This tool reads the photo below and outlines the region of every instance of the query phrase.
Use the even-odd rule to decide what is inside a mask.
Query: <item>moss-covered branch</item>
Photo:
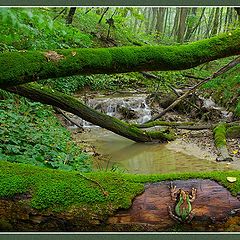
[[[152,46],[130,47],[101,48],[95,49],[72,49],[41,52],[43,51],[25,51],[0,53],[0,68],[1,72],[0,79],[0,87],[13,86],[29,82],[36,81],[43,79],[61,77],[80,74],[113,73],[118,73],[138,71],[153,71],[178,70],[191,68],[210,61],[217,59],[240,54],[240,30],[236,30],[209,39],[201,40],[196,42],[183,45],[171,46]]]
[[[210,129],[212,130],[220,124],[199,124],[195,122],[170,122],[166,121],[154,120],[156,121],[148,122],[140,125],[138,124],[133,125],[139,128],[149,128],[157,126],[167,126],[173,128],[183,129],[190,130],[199,130]],[[234,121],[236,122],[226,123],[225,124],[226,128],[227,126],[227,137],[234,138],[236,138],[240,136],[240,122],[238,121]]]
[[[40,86],[34,83],[21,85],[5,89],[33,100],[38,101],[42,103],[51,105],[72,113],[80,117],[85,120],[101,127],[109,130],[117,134],[137,142],[150,142],[154,141],[163,142],[174,139],[174,133],[169,130],[165,131],[155,131],[150,132],[144,131],[132,125],[130,125],[116,118],[107,115],[97,111],[91,108],[79,101],[73,97],[45,87]]]
[[[221,156],[216,160],[220,161],[233,161],[233,160],[229,154],[228,151],[227,147],[226,132],[226,124],[224,123],[220,123],[215,127],[213,131],[214,135],[214,139],[215,145],[219,152]]]

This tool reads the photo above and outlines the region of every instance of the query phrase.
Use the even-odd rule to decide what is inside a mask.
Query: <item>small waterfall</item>
[[[151,119],[151,110],[149,106],[147,105],[146,100],[146,95],[136,95],[138,96],[124,97],[98,97],[90,99],[88,99],[85,103],[96,110],[106,114],[110,116],[115,117],[122,120],[134,123],[138,123],[140,124],[146,121]],[[76,121],[85,128],[94,127],[98,127],[76,116],[74,116],[74,121]],[[123,112],[128,112],[132,115],[129,119],[125,117]],[[72,126],[73,128],[77,126]]]

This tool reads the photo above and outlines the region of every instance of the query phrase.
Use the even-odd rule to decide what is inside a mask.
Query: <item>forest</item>
[[[0,14],[0,178],[0,231],[5,232],[194,232],[240,232],[240,7],[34,7],[30,8],[0,7]]]

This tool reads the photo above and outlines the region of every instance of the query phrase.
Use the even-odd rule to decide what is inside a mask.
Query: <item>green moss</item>
[[[156,139],[164,141],[171,141],[176,139],[176,134],[174,130],[169,128],[168,129],[160,131],[155,131],[147,132],[147,133],[152,139]]]
[[[218,182],[230,190],[234,196],[240,191],[240,171],[215,172],[208,172],[204,173],[200,172],[192,173],[170,174],[136,175],[111,172],[96,172],[85,174],[85,176],[98,182],[109,195],[104,195],[99,185],[83,177],[77,172],[67,172],[63,171],[46,169],[38,167],[1,161],[0,164],[0,197],[12,197],[16,194],[28,192],[33,196],[30,203],[32,207],[41,210],[63,211],[69,209],[77,209],[83,207],[89,208],[92,212],[106,214],[120,208],[126,208],[130,207],[133,198],[144,190],[144,183],[149,182],[157,182],[166,180],[200,178],[201,179],[211,179]],[[229,176],[236,177],[238,180],[234,183],[229,183],[225,178]]]
[[[226,125],[225,123],[221,123],[219,124],[215,127],[213,131],[214,135],[215,146],[216,145],[218,147],[225,146],[226,144]]]
[[[181,122],[183,123],[175,122],[169,122],[165,121],[155,120],[156,121],[151,121],[151,122],[140,125],[137,125],[136,123],[136,127],[143,128],[148,128],[156,126],[164,126],[175,127],[180,125],[185,126],[192,126],[196,124],[195,122]]]
[[[16,194],[30,192],[32,196],[31,203],[32,207],[40,210],[45,209],[50,209],[54,211],[58,211],[66,209],[71,206],[86,205],[95,206],[99,204],[104,204],[106,209],[110,208],[126,208],[130,206],[133,197],[143,191],[143,185],[139,183],[129,182],[123,176],[116,173],[106,172],[98,172],[89,174],[85,173],[85,176],[99,182],[107,193],[108,191],[108,196],[105,196],[99,186],[95,183],[85,178],[76,172],[69,172],[57,170],[46,169],[39,167],[31,166],[23,164],[19,164],[0,161],[0,197],[12,197]]]
[[[225,171],[203,172],[197,172],[181,173],[159,174],[144,175],[140,174],[136,175],[126,174],[125,177],[128,181],[137,183],[156,182],[168,180],[177,180],[198,179],[208,179],[216,181],[225,187],[235,196],[240,192],[240,171],[234,170],[236,171]],[[227,177],[236,177],[237,181],[233,183],[231,183],[227,181]]]
[[[14,85],[44,79],[82,74],[99,73],[115,73],[139,71],[154,71],[179,70],[191,68],[212,60],[225,57],[239,54],[240,44],[240,30],[236,30],[229,33],[222,34],[218,36],[188,44],[176,46],[155,46],[127,47],[88,49],[78,49],[56,50],[58,54],[64,55],[66,58],[55,61],[47,59],[44,52],[37,51],[15,52],[2,53],[0,56],[0,63],[1,69],[0,86]]]

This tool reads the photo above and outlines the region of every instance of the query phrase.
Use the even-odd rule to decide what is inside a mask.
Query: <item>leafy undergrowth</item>
[[[72,142],[70,132],[65,129],[59,122],[57,118],[53,114],[52,109],[39,103],[31,102],[24,98],[9,94],[6,99],[1,101],[0,107],[1,105],[0,116],[1,120],[0,139],[0,156],[1,160],[6,160],[12,162],[24,163],[57,169],[69,170],[90,171],[91,169],[90,160],[89,156],[82,152],[79,146]]]
[[[106,171],[93,172],[82,175],[75,171],[65,171],[42,168],[25,164],[12,163],[0,161],[0,197],[12,197],[17,194],[25,193],[27,192],[31,194],[32,198],[30,203],[33,208],[40,210],[63,211],[74,207],[89,206],[92,211],[97,210],[96,206],[101,206],[102,211],[107,213],[120,208],[126,208],[130,207],[133,198],[144,190],[144,183],[149,182],[156,182],[165,180],[184,179],[198,178],[215,180],[230,190],[234,196],[240,191],[240,171],[193,173],[171,174],[137,175],[128,174]],[[236,177],[237,181],[231,184],[227,181],[226,177]],[[89,179],[96,181],[104,188],[102,190],[99,185]],[[108,193],[104,195],[103,190]]]

